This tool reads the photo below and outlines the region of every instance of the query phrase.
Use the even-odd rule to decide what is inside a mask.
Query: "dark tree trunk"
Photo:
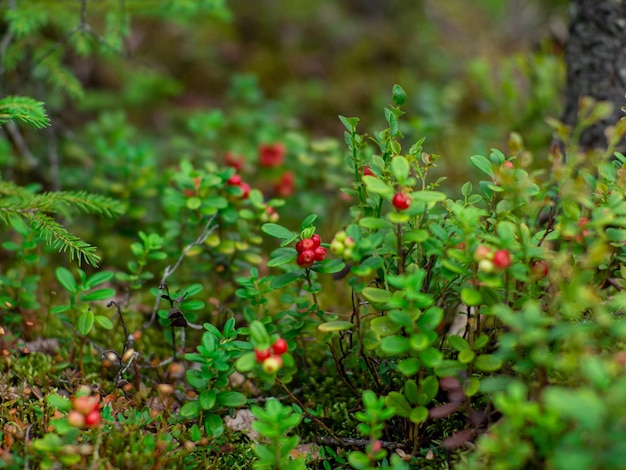
[[[588,129],[582,134],[580,144],[583,149],[606,147],[607,143],[604,134],[605,127],[616,124],[623,115],[621,108],[626,102],[625,98],[626,88],[626,0],[572,0],[570,6],[569,38],[567,43],[565,57],[567,68],[567,81],[565,93],[565,106],[561,120],[566,124],[572,126],[576,124],[580,97],[589,96],[598,101],[609,101],[615,105],[611,116]]]

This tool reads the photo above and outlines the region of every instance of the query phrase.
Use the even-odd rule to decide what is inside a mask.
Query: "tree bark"
[[[626,0],[572,0],[570,6],[569,36],[565,54],[567,70],[567,80],[565,92],[565,104],[561,121],[572,127],[577,123],[579,100],[587,95],[598,101],[611,101],[614,106],[612,115],[584,131],[579,144],[582,149],[606,148],[607,142],[604,132],[606,127],[617,123],[624,115],[620,108],[626,103],[625,97],[626,89]]]

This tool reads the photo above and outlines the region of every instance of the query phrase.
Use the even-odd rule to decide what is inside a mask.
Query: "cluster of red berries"
[[[265,373],[274,374],[283,367],[283,361],[281,356],[288,351],[288,344],[286,340],[282,338],[278,338],[269,349],[254,349],[256,359],[258,363],[262,364],[262,368]]]
[[[73,426],[78,427],[82,427],[86,426],[91,428],[96,427],[101,423],[102,419],[99,409],[100,401],[99,397],[93,396],[78,396],[73,401],[73,410],[70,411],[68,415],[68,422]]]
[[[244,182],[239,174],[235,173],[227,180],[227,184],[231,186],[238,186],[242,190],[242,194],[240,197],[243,199],[248,199],[251,188],[249,184]]]
[[[305,268],[310,268],[315,261],[323,261],[325,258],[327,253],[326,248],[321,246],[321,238],[318,234],[314,234],[309,238],[304,238],[296,243],[296,249],[298,253],[297,262],[298,265]]]
[[[486,273],[490,273],[496,270],[505,270],[512,264],[511,256],[508,250],[502,249],[493,252],[491,248],[485,245],[479,245],[474,252],[474,258],[478,263],[479,270]]]

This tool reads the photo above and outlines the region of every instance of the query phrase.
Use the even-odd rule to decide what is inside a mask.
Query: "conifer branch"
[[[43,128],[50,125],[50,120],[46,114],[44,107],[44,103],[27,97],[17,96],[8,96],[0,100],[0,123],[5,123],[11,121],[15,121],[27,124],[37,128]]]

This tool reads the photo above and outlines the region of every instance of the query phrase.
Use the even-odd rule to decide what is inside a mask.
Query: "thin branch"
[[[21,155],[24,159],[30,169],[37,167],[39,162],[34,156],[30,150],[24,138],[16,124],[13,122],[8,122],[4,125],[12,141],[15,145]]]
[[[143,325],[143,329],[150,327],[154,321],[157,315],[163,289],[163,286],[167,285],[167,280],[178,268],[189,251],[195,246],[203,244],[211,233],[218,227],[217,225],[210,227],[215,217],[215,216],[210,217],[198,238],[184,248],[180,256],[174,266],[169,265],[165,268],[163,276],[159,285],[159,290],[155,300],[155,304],[153,310],[150,320]]]

